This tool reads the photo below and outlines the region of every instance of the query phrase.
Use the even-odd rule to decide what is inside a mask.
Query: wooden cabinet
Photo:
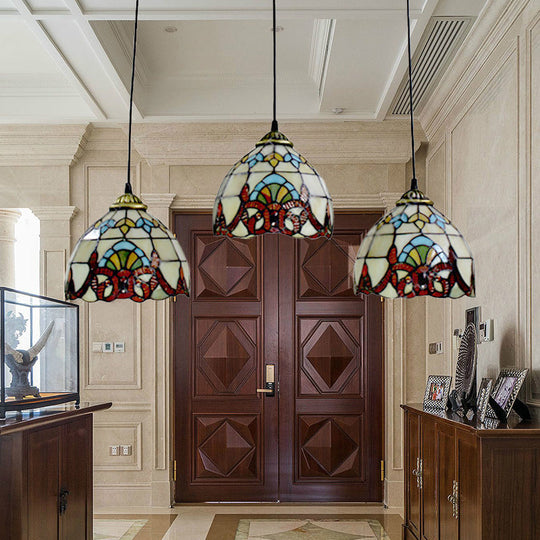
[[[507,540],[511,539],[530,540],[540,539],[540,499],[537,495],[540,488],[540,424],[536,422],[522,422],[517,425],[504,425],[494,429],[488,429],[474,422],[469,422],[451,413],[442,413],[441,417],[424,411],[418,405],[405,405],[405,519],[403,540]]]
[[[0,423],[0,530],[11,540],[92,540],[92,412],[109,407],[110,403],[77,409],[67,406],[59,410],[40,410],[33,415],[27,413],[23,416],[13,416]]]

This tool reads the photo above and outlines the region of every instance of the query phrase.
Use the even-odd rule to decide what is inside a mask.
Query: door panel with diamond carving
[[[287,238],[280,239],[280,450],[280,499],[286,501],[304,500],[363,501],[382,501],[382,484],[380,480],[380,461],[382,457],[383,424],[382,339],[382,304],[377,297],[355,297],[352,287],[352,270],[361,238],[379,216],[370,214],[336,216],[336,227],[331,239],[293,241]]]
[[[265,252],[277,253],[277,238],[241,240],[212,236],[210,215],[178,215],[176,219],[176,229],[180,242],[186,250],[192,273],[192,297],[177,299],[174,321],[176,426],[175,440],[177,465],[176,501],[224,501],[277,500],[277,399],[265,399],[255,391],[263,385],[264,360],[277,364],[277,294],[271,290],[277,288],[277,268]]]
[[[188,254],[193,277],[192,298],[177,298],[174,321],[175,373],[175,451],[177,462],[176,501],[257,501],[272,500],[379,501],[383,498],[378,466],[382,455],[382,308],[378,298],[355,297],[352,291],[352,267],[361,238],[378,215],[337,215],[333,239],[305,241],[274,235],[242,241],[212,235],[210,215],[176,215],[176,231]],[[275,397],[263,396],[256,391],[264,386],[264,365],[275,364],[279,389]]]

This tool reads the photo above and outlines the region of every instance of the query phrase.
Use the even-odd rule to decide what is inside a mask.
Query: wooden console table
[[[78,409],[73,405],[45,408],[10,414],[0,424],[0,536],[12,540],[93,540],[92,473],[92,413],[109,408],[111,403],[95,405],[82,405]]]
[[[403,540],[532,540],[540,538],[540,422],[531,421],[489,429],[475,422],[470,422],[451,412],[442,412],[440,416],[423,411],[421,405],[403,405],[405,416],[405,519]]]

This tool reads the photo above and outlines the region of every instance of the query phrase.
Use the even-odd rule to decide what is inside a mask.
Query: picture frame
[[[488,412],[489,399],[493,385],[493,378],[482,378],[479,388],[478,392],[477,405],[477,416],[481,423],[485,422],[487,412]]]
[[[524,382],[529,370],[527,368],[521,369],[506,368],[501,370],[494,385],[491,393],[491,397],[495,405],[488,408],[488,417],[497,418],[497,414],[493,409],[493,407],[497,408],[507,418],[517,401],[521,404],[517,398],[519,392]]]
[[[452,378],[451,376],[443,375],[430,375],[428,378],[425,391],[423,403],[423,410],[445,410],[447,405]]]

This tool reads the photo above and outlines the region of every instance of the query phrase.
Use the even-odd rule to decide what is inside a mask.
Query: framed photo
[[[428,378],[423,403],[424,410],[445,410],[447,404],[452,378],[451,376],[431,375]]]
[[[504,412],[507,418],[512,409],[528,372],[528,369],[503,369],[499,374],[494,386],[491,396],[494,400]]]
[[[486,414],[488,410],[489,399],[493,385],[493,379],[489,378],[483,378],[480,385],[478,393],[477,404],[477,415],[480,422],[484,423],[486,418]]]

